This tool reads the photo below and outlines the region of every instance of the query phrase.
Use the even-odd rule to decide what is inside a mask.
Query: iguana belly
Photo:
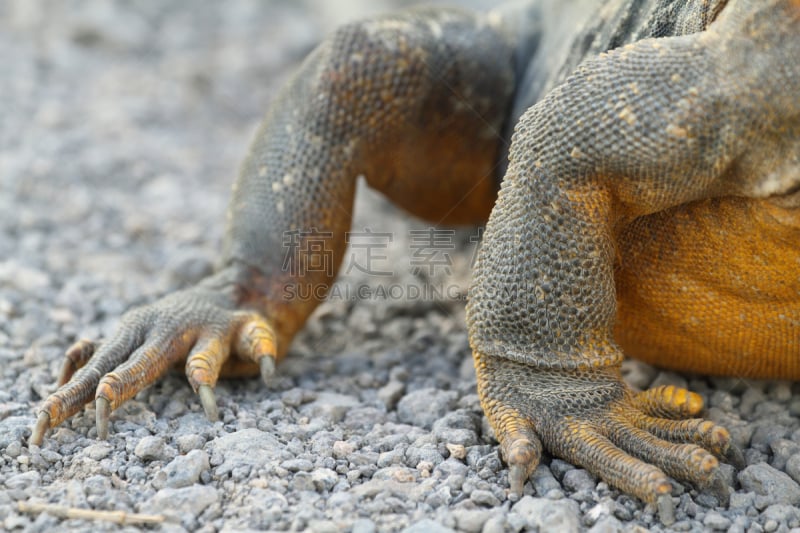
[[[800,209],[785,209],[763,200],[725,198],[697,202],[638,219],[623,230],[618,239],[620,261],[617,268],[618,321],[615,330],[616,339],[627,354],[659,366],[685,371],[764,378],[800,379]]]

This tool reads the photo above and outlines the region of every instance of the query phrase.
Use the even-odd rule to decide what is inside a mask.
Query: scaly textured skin
[[[210,418],[217,416],[211,389],[220,375],[258,375],[268,378],[293,337],[325,295],[337,272],[345,249],[345,232],[349,229],[357,176],[364,175],[368,183],[413,213],[449,224],[479,223],[487,219],[497,191],[496,167],[505,147],[498,139],[511,107],[515,76],[512,36],[485,17],[456,10],[415,10],[344,26],[327,39],[307,59],[270,108],[243,165],[230,202],[224,259],[218,272],[203,283],[126,314],[116,335],[98,347],[84,340],[68,350],[60,380],[63,385],[43,403],[31,442],[41,442],[46,428],[56,426],[94,398],[98,406],[98,435],[106,436],[109,412],[184,360],[187,376]],[[334,253],[329,268],[307,268],[320,257],[302,242],[297,242],[297,254],[286,255],[286,237],[294,232],[311,241],[327,234],[324,251]],[[286,296],[310,292],[312,297],[290,299]]]
[[[724,502],[728,493],[718,472],[718,458],[742,462],[726,430],[699,418],[703,403],[697,395],[670,386],[634,394],[620,378],[622,352],[680,370],[800,379],[800,246],[800,66],[800,3],[796,0],[573,0],[541,0],[502,8],[483,16],[453,10],[424,10],[347,25],[315,49],[272,106],[242,168],[230,206],[224,262],[218,272],[201,284],[127,314],[117,335],[99,347],[85,341],[68,350],[59,390],[44,402],[32,441],[96,398],[99,435],[106,435],[109,412],[181,361],[210,418],[216,415],[212,388],[219,375],[269,375],[334,278],[343,257],[357,175],[417,216],[443,223],[481,223],[489,215],[500,174],[506,172],[477,263],[467,312],[481,401],[508,463],[512,492],[519,493],[545,448],[658,507],[665,522],[672,521],[669,475],[711,490]],[[307,269],[320,258],[307,250],[284,260],[286,231],[330,235],[326,248],[334,253],[331,269]],[[313,288],[313,298],[286,299],[287,289]],[[501,134],[516,126],[510,152]]]
[[[796,377],[800,304],[797,266],[800,259],[797,190],[800,180],[800,69],[793,58],[800,52],[800,10],[796,2],[731,2],[705,31],[684,36],[642,40],[585,61],[569,78],[528,111],[517,124],[505,179],[487,228],[475,272],[467,316],[482,403],[513,472],[532,470],[543,447],[582,466],[644,500],[661,505],[670,488],[664,473],[705,486],[715,485],[716,459],[692,445],[670,443],[699,440],[664,420],[648,418],[620,378],[619,367],[626,341],[662,364],[720,372],[743,370],[749,375]],[[697,426],[706,447],[720,455],[730,455],[729,435],[721,428]]]

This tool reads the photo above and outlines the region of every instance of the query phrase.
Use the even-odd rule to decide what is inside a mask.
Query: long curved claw
[[[269,383],[270,378],[274,375],[276,368],[275,362],[272,356],[264,356],[260,358],[259,363],[260,374],[262,379],[265,383]]]
[[[219,420],[218,408],[213,390],[209,385],[199,385],[197,392],[202,406],[208,420],[212,422],[215,422]]]
[[[724,454],[724,459],[738,471],[743,470],[747,466],[746,461],[743,454],[739,448],[735,444],[731,443],[728,448]]]
[[[108,429],[111,410],[110,402],[104,398],[100,397],[96,399],[96,421],[97,435],[98,439],[105,440],[108,438]]]
[[[509,499],[513,501],[517,500],[522,496],[524,484],[528,478],[527,470],[524,466],[517,464],[509,466],[508,478],[510,487]]]
[[[45,412],[40,412],[38,416],[36,424],[29,440],[30,444],[39,446],[42,444],[45,433],[50,425],[50,416]]]
[[[672,498],[669,494],[663,494],[657,497],[656,505],[660,519],[663,525],[669,526],[675,523],[675,507]]]

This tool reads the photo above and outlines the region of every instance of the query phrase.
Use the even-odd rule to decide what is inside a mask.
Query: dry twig
[[[153,515],[129,513],[122,511],[101,511],[63,506],[62,505],[18,502],[18,509],[20,512],[36,514],[45,512],[60,518],[74,519],[97,520],[106,521],[121,524],[155,524],[163,522],[166,518],[162,515]]]

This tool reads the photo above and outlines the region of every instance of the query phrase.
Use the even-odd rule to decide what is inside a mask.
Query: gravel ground
[[[16,502],[52,503],[74,507],[165,515],[167,522],[156,528],[171,531],[309,530],[314,531],[451,531],[591,530],[601,532],[661,529],[651,510],[563,461],[546,459],[519,502],[508,501],[506,474],[479,406],[463,319],[463,300],[473,248],[471,230],[451,235],[450,268],[415,271],[409,258],[410,230],[428,227],[401,215],[372,193],[361,191],[355,228],[393,234],[374,269],[391,271],[387,276],[369,276],[352,267],[337,286],[339,295],[320,307],[268,387],[258,380],[222,381],[218,387],[221,422],[208,423],[184,378],[176,372],[138,396],[113,415],[110,440],[96,441],[92,407],[50,433],[42,448],[27,445],[37,403],[52,390],[63,350],[76,338],[108,335],[125,309],[196,281],[209,272],[219,251],[229,186],[265,106],[297,63],[327,31],[345,20],[404,4],[397,1],[296,2],[196,1],[129,2],[16,0],[0,3],[0,365],[0,529],[15,531],[118,531],[109,523],[19,513]],[[750,464],[742,473],[725,470],[736,490],[729,509],[715,508],[713,498],[676,484],[677,530],[784,531],[800,526],[800,399],[793,384],[679,376],[629,361],[625,370],[636,387],[667,383],[687,385],[706,396],[711,419],[728,425]],[[407,299],[381,293],[381,286],[450,288],[449,297]],[[371,292],[355,299],[347,293],[364,284]],[[347,263],[364,265],[356,254]]]

